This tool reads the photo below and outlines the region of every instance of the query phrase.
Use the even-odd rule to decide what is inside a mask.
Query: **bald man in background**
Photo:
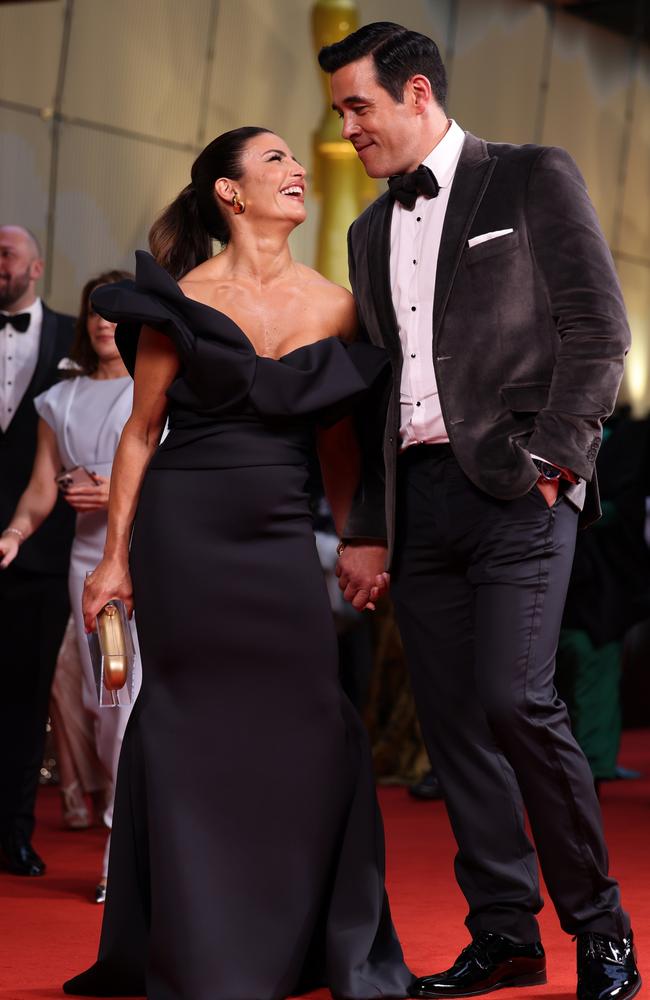
[[[74,511],[61,500],[44,524],[20,549],[19,555],[9,568],[0,570],[0,866],[17,875],[42,876],[46,866],[31,845],[34,822],[34,807],[44,747],[50,686],[57,656],[69,614],[67,572],[74,525]],[[26,228],[5,224],[0,227],[0,532],[7,525],[31,474],[36,449],[38,417],[32,400],[59,379],[58,363],[70,352],[74,328],[74,318],[51,311],[36,294],[36,284],[45,267],[37,240]]]

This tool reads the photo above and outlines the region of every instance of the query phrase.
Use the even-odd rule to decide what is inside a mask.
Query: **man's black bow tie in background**
[[[29,326],[31,317],[29,313],[24,313],[12,315],[8,315],[0,313],[0,330],[4,329],[8,323],[10,325],[17,331],[22,333],[26,332]]]
[[[406,208],[412,210],[419,194],[428,198],[437,197],[440,187],[433,173],[428,166],[422,164],[414,171],[400,175],[395,175],[389,178],[388,183],[390,194]]]

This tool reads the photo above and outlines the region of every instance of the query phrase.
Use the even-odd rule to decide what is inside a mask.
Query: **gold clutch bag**
[[[126,610],[122,601],[115,599],[107,603],[96,617],[97,630],[88,636],[89,645],[97,689],[100,707],[117,707],[130,704],[132,699],[133,664],[135,656],[135,652]]]

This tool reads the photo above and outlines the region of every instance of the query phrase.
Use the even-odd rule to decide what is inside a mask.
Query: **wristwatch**
[[[543,460],[533,457],[532,460],[542,478],[548,481],[556,481],[563,477],[563,470]]]

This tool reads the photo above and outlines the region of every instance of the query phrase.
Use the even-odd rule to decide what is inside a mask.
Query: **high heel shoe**
[[[64,824],[68,829],[75,830],[87,829],[90,825],[90,817],[79,782],[75,780],[74,782],[67,786],[60,789],[63,807],[63,820]]]

